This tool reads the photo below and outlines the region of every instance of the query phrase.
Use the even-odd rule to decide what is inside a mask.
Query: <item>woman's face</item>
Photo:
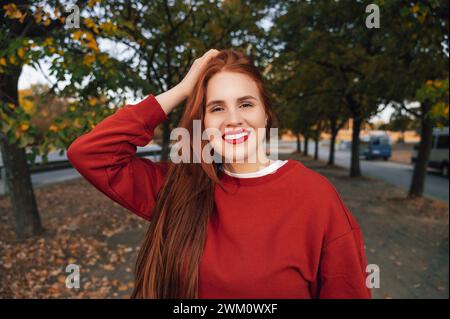
[[[254,81],[248,76],[242,73],[230,72],[219,72],[212,77],[207,84],[204,123],[205,129],[217,129],[220,135],[213,135],[209,134],[209,142],[216,153],[222,155],[222,160],[229,163],[235,162],[258,163],[258,153],[260,154],[265,136],[264,131],[260,128],[265,128],[267,118],[263,104],[260,98],[259,91]],[[257,132],[259,127],[262,132]]]

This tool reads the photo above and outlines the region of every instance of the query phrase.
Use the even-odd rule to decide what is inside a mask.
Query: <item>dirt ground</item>
[[[82,178],[72,181],[39,188],[35,192],[45,231],[41,236],[21,242],[17,241],[13,232],[10,204],[8,198],[0,197],[0,298],[128,298],[133,285],[133,268],[137,252],[145,230],[146,223],[106,197]],[[349,178],[347,171],[341,168],[327,166],[310,158],[293,154],[288,156],[299,160],[305,165],[327,177],[336,188],[362,228],[365,242],[368,263],[377,264],[380,269],[380,288],[373,289],[373,297],[378,298],[448,298],[449,271],[448,266],[449,251],[448,247],[449,211],[446,203],[427,199],[407,200],[405,191],[371,178]],[[68,289],[65,285],[66,274],[65,266],[71,263],[80,265],[81,289]]]

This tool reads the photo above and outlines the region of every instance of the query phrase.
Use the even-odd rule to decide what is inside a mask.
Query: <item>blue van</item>
[[[360,146],[360,155],[364,156],[365,160],[369,160],[377,158],[382,158],[386,161],[391,157],[392,153],[392,144],[389,136],[387,135],[372,135],[361,137]]]

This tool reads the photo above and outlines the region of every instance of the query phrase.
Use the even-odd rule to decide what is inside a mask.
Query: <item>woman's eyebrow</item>
[[[256,98],[251,95],[245,95],[247,96],[243,96],[236,99],[236,102],[240,102],[244,100],[247,100],[252,99],[257,100]],[[224,100],[214,100],[207,103],[206,108],[208,108],[213,105],[218,104],[223,104],[224,102]]]

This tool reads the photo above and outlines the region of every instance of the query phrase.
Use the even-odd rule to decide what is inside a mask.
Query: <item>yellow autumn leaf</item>
[[[7,63],[6,58],[2,57],[1,59],[0,57],[0,65],[5,66],[6,66]]]
[[[18,55],[20,59],[22,59],[25,53],[25,51],[22,47],[18,49],[17,54]]]
[[[9,60],[10,64],[14,65],[16,61],[14,56],[12,54],[9,58]]]
[[[17,140],[19,140],[23,134],[20,129],[21,128],[17,128],[15,132],[15,136]]]
[[[88,0],[88,5],[89,7],[93,7],[96,3],[100,3],[102,1],[98,0]]]
[[[54,42],[53,38],[49,37],[45,39],[43,45],[46,46],[51,46]]]
[[[95,22],[92,18],[85,18],[83,21],[83,22],[87,27],[91,29],[96,33],[98,33],[98,28]]]
[[[78,30],[74,32],[73,31],[72,35],[75,40],[79,40],[84,34],[85,33],[81,30]]]
[[[419,11],[419,7],[417,4],[415,5],[411,8],[411,12],[415,13]]]
[[[118,291],[127,291],[128,290],[128,286],[124,284],[123,284],[118,287]]]
[[[6,16],[12,19],[19,19],[22,17],[22,13],[20,11],[14,3],[12,3],[10,4],[4,5],[3,8],[5,11]]]
[[[58,131],[58,127],[54,124],[51,124],[49,128],[50,131],[53,132],[57,132]]]
[[[80,119],[76,118],[74,121],[74,126],[77,128],[81,128],[82,126],[81,121],[80,123]]]
[[[89,41],[87,45],[88,48],[96,52],[99,52],[99,48],[97,42],[94,40],[90,41]]]
[[[112,23],[112,21],[108,21],[108,22],[103,23],[100,25],[100,29],[104,31],[108,34],[112,34],[113,32],[117,30],[117,26]]]
[[[85,39],[88,41],[92,41],[94,38],[92,33],[90,32],[86,32],[85,35]]]
[[[91,28],[96,25],[95,24],[95,23],[92,18],[85,18],[83,21],[83,22],[87,27]]]
[[[27,13],[23,14],[19,19],[20,23],[23,23],[27,15]]]
[[[7,103],[7,104],[10,109],[14,109],[15,107],[16,106],[12,103]]]
[[[23,89],[25,90],[20,90],[18,91],[19,95],[19,104],[24,111],[29,114],[33,114],[35,110],[35,106],[31,97],[32,95],[32,91],[28,89]]]
[[[23,133],[24,132],[28,130],[30,126],[28,122],[23,122],[25,123],[21,123],[20,125],[20,129]]]
[[[95,97],[91,97],[90,99],[89,97],[89,105],[94,106],[97,104],[97,99]]]
[[[83,64],[89,66],[93,64],[95,60],[95,56],[92,54],[88,54],[84,56],[83,60]]]

